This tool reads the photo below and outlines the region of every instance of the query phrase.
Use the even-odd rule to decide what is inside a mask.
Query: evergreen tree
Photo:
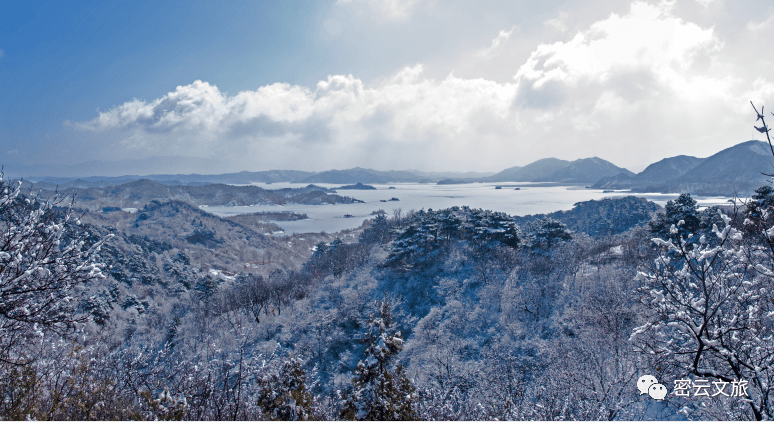
[[[572,236],[564,223],[551,218],[546,218],[534,222],[530,224],[529,231],[532,238],[532,249],[548,250],[560,243],[571,240]]]
[[[513,217],[503,213],[471,208],[464,206],[435,211],[431,209],[418,211],[409,217],[407,223],[393,230],[394,239],[389,247],[390,253],[389,261],[393,263],[403,263],[408,269],[415,263],[413,258],[416,257],[423,261],[428,261],[428,257],[457,240],[471,240],[478,243],[485,242],[493,242],[513,248],[518,248],[522,240],[522,234]]]
[[[393,333],[391,329],[392,325],[391,311],[387,302],[381,302],[379,315],[371,318],[368,323],[368,329],[364,338],[366,359],[359,362],[354,374],[351,390],[343,397],[344,401],[339,417],[348,420],[411,420],[416,419],[414,407],[415,397],[413,384],[407,377],[401,364],[393,365],[393,361],[402,349],[404,342],[399,331]]]
[[[774,213],[771,212],[774,210],[774,187],[766,185],[757,188],[746,208],[744,214],[745,218],[744,227],[745,234],[748,234],[760,241],[764,241],[769,244],[770,248],[774,246],[774,239],[765,232],[774,225]]]
[[[651,233],[656,237],[671,241],[676,244],[680,243],[681,239],[690,244],[700,243],[702,237],[713,244],[717,243],[717,239],[712,233],[713,225],[720,227],[724,225],[717,206],[708,207],[704,211],[699,211],[697,202],[688,193],[683,193],[675,201],[669,200],[665,207],[665,212],[649,223]]]
[[[682,238],[686,239],[692,234],[696,234],[700,227],[700,219],[697,202],[687,193],[683,193],[675,200],[668,201],[665,207],[665,212],[657,216],[656,220],[650,223],[650,229],[653,234],[659,238],[677,241]],[[671,230],[674,224],[676,231]]]
[[[266,375],[258,380],[258,387],[257,402],[265,418],[273,420],[310,420],[313,416],[314,399],[306,384],[306,374],[301,359],[291,358],[284,362],[278,374]]]
[[[374,244],[381,244],[387,242],[390,238],[390,223],[384,215],[379,213],[371,223],[370,227],[366,228],[359,236],[359,240],[361,243]]]

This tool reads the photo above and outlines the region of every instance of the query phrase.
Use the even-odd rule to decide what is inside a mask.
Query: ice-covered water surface
[[[338,195],[354,197],[365,203],[329,205],[308,205],[290,204],[285,206],[265,205],[231,207],[217,206],[202,207],[206,211],[223,217],[232,215],[265,211],[287,211],[309,215],[309,220],[276,222],[285,230],[285,234],[325,231],[331,233],[360,226],[365,219],[373,218],[372,212],[381,209],[392,215],[395,209],[401,209],[404,213],[410,210],[431,209],[442,209],[454,206],[467,206],[503,212],[513,215],[539,214],[571,209],[575,203],[594,199],[630,195],[626,192],[604,192],[598,189],[586,189],[582,186],[542,186],[538,184],[510,183],[480,183],[444,185],[410,183],[406,184],[373,185],[377,190],[339,190]],[[678,194],[634,194],[639,197],[644,197],[663,206],[668,200],[677,198]],[[730,198],[718,197],[694,197],[701,206],[724,204]],[[276,189],[290,187],[302,187],[306,185],[287,183],[255,184],[266,189]],[[317,184],[329,188],[336,188],[342,185]],[[399,201],[390,201],[395,197]]]

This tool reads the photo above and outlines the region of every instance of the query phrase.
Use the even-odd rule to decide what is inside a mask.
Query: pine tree
[[[278,374],[266,375],[259,379],[258,386],[257,402],[265,418],[276,420],[310,420],[313,416],[314,399],[306,384],[306,373],[303,367],[303,362],[297,358],[290,358],[284,362]]]
[[[657,220],[650,222],[650,229],[652,233],[660,238],[678,240],[681,238],[686,238],[691,234],[696,234],[700,226],[700,219],[697,202],[688,194],[683,192],[676,200],[669,200],[665,207],[665,213],[658,215]],[[670,230],[674,224],[676,232]]]
[[[385,302],[381,302],[378,316],[370,318],[364,341],[366,345],[365,354],[365,361],[361,360],[355,370],[351,390],[343,396],[344,401],[339,417],[348,420],[413,420],[417,418],[414,408],[415,397],[413,384],[406,375],[403,367],[399,364],[393,366],[393,362],[402,348],[404,343],[400,332],[391,332],[392,320],[390,306]]]
[[[573,239],[565,224],[557,220],[550,218],[545,218],[534,222],[530,224],[529,231],[532,238],[532,249],[538,249],[547,251],[558,244]]]
[[[774,215],[770,212],[774,207],[774,187],[766,185],[755,189],[755,193],[747,205],[744,213],[745,219],[743,227],[746,235],[750,235],[755,238],[768,244],[770,248],[774,248],[774,239],[766,235],[766,231],[774,224]]]
[[[359,240],[361,243],[376,244],[382,244],[389,240],[390,236],[389,229],[390,231],[390,224],[384,214],[378,214],[371,223],[370,227],[366,228],[359,236]]]

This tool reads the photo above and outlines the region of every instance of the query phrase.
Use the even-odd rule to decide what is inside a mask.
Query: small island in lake
[[[343,190],[349,189],[352,190],[375,190],[377,189],[373,186],[369,185],[365,185],[359,182],[354,185],[348,185],[342,186],[336,189]]]

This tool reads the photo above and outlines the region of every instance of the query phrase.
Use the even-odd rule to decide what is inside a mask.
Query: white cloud
[[[476,131],[481,118],[500,120],[506,118],[516,92],[514,84],[501,84],[480,79],[460,79],[452,75],[441,81],[421,78],[422,65],[402,69],[382,85],[370,87],[351,75],[334,75],[318,83],[315,90],[284,84],[274,84],[228,96],[209,83],[200,81],[180,87],[161,98],[148,102],[134,100],[100,114],[91,121],[74,124],[80,129],[100,132],[116,130],[129,134],[122,143],[126,148],[149,151],[155,154],[184,154],[193,150],[210,156],[224,151],[222,146],[227,143],[239,148],[274,151],[279,155],[297,157],[311,152],[316,157],[329,159],[323,167],[332,165],[338,156],[342,161],[351,155],[358,157],[368,156],[378,142],[385,146],[431,144],[435,149],[468,139],[461,133]]]
[[[4,50],[2,49],[0,49],[0,58],[3,58],[4,56]]]
[[[693,56],[701,50],[715,51],[720,47],[720,43],[713,35],[713,29],[704,29],[670,15],[668,7],[634,2],[629,14],[623,17],[613,14],[608,19],[593,24],[589,30],[577,34],[571,41],[540,45],[518,72],[515,78],[525,78],[538,87],[552,81],[574,84],[585,78],[592,78],[600,81],[610,77],[614,69],[646,67],[662,74],[685,71],[691,64]]]
[[[564,32],[568,29],[565,23],[569,15],[565,12],[560,12],[559,17],[544,21],[545,26],[552,28],[560,32]]]
[[[750,21],[747,25],[747,29],[751,31],[760,31],[772,27],[772,24],[774,24],[774,14],[767,19],[760,22],[756,22]]]
[[[525,63],[513,68],[514,81],[503,83],[481,78],[449,76],[434,79],[426,75],[424,64],[405,67],[371,85],[352,75],[331,75],[312,88],[278,83],[228,96],[211,83],[196,81],[153,101],[132,100],[73,126],[102,135],[113,133],[120,138],[123,151],[141,155],[191,155],[216,158],[234,163],[230,170],[284,168],[319,170],[359,166],[383,169],[470,170],[497,170],[551,156],[570,159],[598,156],[636,171],[664,157],[682,154],[706,156],[747,139],[751,114],[749,99],[761,104],[774,103],[774,85],[763,68],[751,78],[751,70],[731,60],[714,28],[699,25],[675,16],[672,3],[649,4],[636,0],[626,14],[612,14],[593,23],[564,42],[537,45]],[[487,48],[474,52],[471,59],[508,55],[512,30],[501,30]]]
[[[77,124],[83,129],[98,130],[114,128],[138,128],[149,131],[158,132],[178,130],[216,131],[221,129],[225,124],[249,120],[260,116],[264,116],[276,122],[293,122],[310,117],[313,94],[307,89],[301,87],[278,83],[262,87],[255,91],[240,93],[232,97],[227,97],[214,86],[202,81],[196,81],[190,85],[180,86],[160,99],[150,102],[135,100],[126,103],[107,112],[100,112],[98,117],[90,122]]]
[[[513,27],[508,31],[503,30],[499,31],[498,36],[491,41],[491,45],[487,48],[479,52],[477,56],[487,59],[491,58],[500,54],[502,50],[504,45],[509,39],[514,29]]]
[[[772,99],[774,99],[774,82],[765,79],[759,76],[753,83],[751,88],[742,95],[757,105],[764,105],[771,104]],[[744,111],[749,111],[746,104],[743,105]]]
[[[716,35],[712,27],[704,28],[674,16],[672,3],[650,4],[636,1],[626,15],[613,14],[578,33],[570,41],[539,45],[514,76],[520,87],[518,102],[526,114],[528,109],[551,113],[552,131],[586,144],[585,150],[607,155],[616,163],[625,164],[644,159],[651,162],[668,155],[686,154],[706,156],[746,139],[746,126],[741,124],[750,112],[748,100],[757,98],[762,102],[774,100],[770,82],[762,76],[755,82],[744,76],[747,71],[724,57],[724,44]],[[570,141],[566,148],[576,148]]]

